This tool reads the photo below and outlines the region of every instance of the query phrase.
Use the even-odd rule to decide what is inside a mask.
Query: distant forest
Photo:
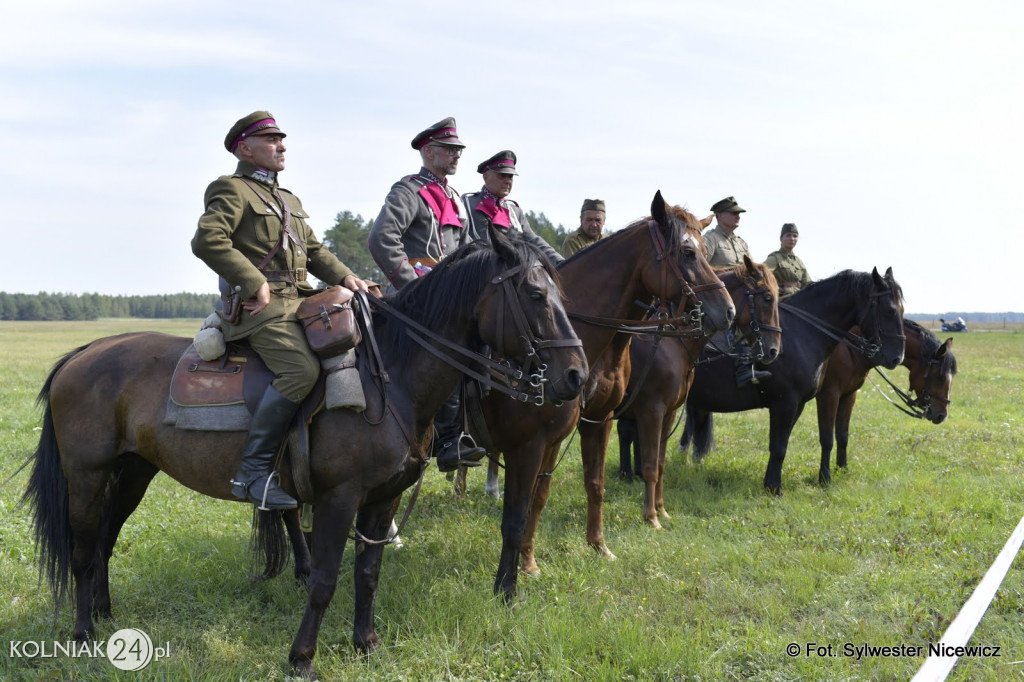
[[[66,321],[94,320],[100,318],[204,318],[211,313],[220,297],[214,294],[199,294],[183,293],[167,295],[132,296],[115,296],[95,294],[73,294],[51,293],[25,294],[0,292],[0,320],[43,321]]]

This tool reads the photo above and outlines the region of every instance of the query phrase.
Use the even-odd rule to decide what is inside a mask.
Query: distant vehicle
[[[962,317],[958,317],[955,321],[949,322],[940,317],[941,329],[942,332],[967,332],[968,328],[966,323]]]

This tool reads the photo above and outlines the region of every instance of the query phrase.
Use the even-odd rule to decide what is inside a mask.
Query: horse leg
[[[778,496],[782,496],[781,474],[792,430],[801,413],[803,405],[799,404],[795,409],[788,407],[783,408],[779,407],[770,408],[769,459],[763,481],[763,485],[768,492]]]
[[[307,603],[300,626],[289,654],[289,661],[297,675],[311,679],[317,679],[312,662],[315,655],[317,640],[323,616],[333,597],[343,553],[356,512],[354,502],[355,497],[336,490],[317,501],[312,533],[311,562]]]
[[[98,539],[100,550],[93,580],[93,598],[92,613],[95,618],[112,618],[109,584],[109,562],[121,528],[140,503],[150,483],[159,470],[149,462],[134,454],[123,455],[118,462],[118,468],[107,490]]]
[[[819,469],[819,484],[825,486],[831,483],[830,468],[831,453],[833,446],[833,431],[836,421],[836,415],[839,399],[832,390],[821,390],[816,397],[816,405],[820,448],[821,446],[821,457]]]
[[[584,484],[587,496],[587,528],[586,535],[588,544],[601,556],[611,560],[616,558],[605,544],[603,533],[603,507],[605,456],[612,424],[610,420],[603,419],[597,424],[581,422],[578,427],[581,437],[581,451],[584,473]]]
[[[632,482],[633,476],[632,464],[634,445],[638,441],[636,420],[628,417],[620,417],[617,422],[617,430],[619,445],[619,468],[618,475],[620,479]],[[640,468],[641,457],[638,444],[636,450],[637,468]]]
[[[661,441],[662,423],[661,417],[663,414],[661,406],[653,405],[648,409],[644,410],[637,420],[639,446],[638,451],[642,452],[644,491],[642,510],[643,517],[650,527],[658,530],[662,529],[656,507],[659,459],[658,448]]]
[[[310,554],[305,533],[301,530],[299,508],[280,511],[293,550],[294,566],[294,576],[297,581],[303,584],[307,583],[311,569]]]
[[[71,572],[75,583],[76,617],[72,638],[77,642],[83,642],[95,638],[95,629],[92,619],[94,587],[97,566],[102,563],[102,549],[99,543],[101,522],[103,510],[103,497],[109,475],[109,471],[101,470],[80,471],[75,469],[68,478],[68,512],[73,541],[73,548],[70,564]]]
[[[353,630],[353,644],[358,650],[366,651],[375,650],[380,643],[374,624],[374,603],[379,584],[379,577],[384,547],[384,543],[369,543],[357,541],[354,569],[355,604]],[[366,505],[359,510],[356,522],[356,527],[363,537],[375,540],[389,537],[390,529],[400,499],[397,495],[392,501],[386,500]]]
[[[684,435],[689,430],[690,440],[693,448],[692,461],[696,464],[700,464],[707,454],[713,449],[715,444],[714,435],[714,413],[702,410],[687,403],[686,408],[686,424],[684,430]]]
[[[671,409],[666,413],[662,426],[662,433],[659,440],[658,453],[659,462],[658,466],[657,481],[655,492],[655,508],[660,517],[666,519],[670,518],[667,512],[664,501],[664,489],[665,473],[667,457],[667,444],[670,437],[676,415],[677,409]]]
[[[468,467],[459,466],[453,476],[453,488],[457,497],[461,499],[465,497],[467,490],[467,479]]]
[[[847,465],[847,452],[849,437],[849,429],[858,392],[854,391],[841,398],[839,403],[836,420],[837,461],[836,461],[837,467],[846,469]]]
[[[488,465],[485,489],[485,494],[495,499],[501,499],[499,471],[499,461],[500,453],[488,458]]]
[[[549,497],[551,475],[538,475],[533,484],[533,492],[528,516],[520,548],[521,566],[522,573],[532,576],[538,576],[540,572],[535,556],[535,538],[541,513]],[[553,471],[557,458],[560,443],[549,444],[545,446],[540,472],[549,472]]]
[[[505,493],[501,525],[502,545],[498,569],[494,584],[494,592],[503,596],[506,603],[511,603],[516,594],[520,555],[535,487],[545,453],[545,443],[538,438],[509,450],[505,458]]]

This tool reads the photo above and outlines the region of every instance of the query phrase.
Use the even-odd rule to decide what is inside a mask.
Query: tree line
[[[8,293],[0,291],[0,320],[15,321],[62,321],[95,320],[101,318],[204,318],[220,303],[217,294],[200,294],[184,293],[164,295],[131,296],[117,295],[54,293],[41,292],[37,294]],[[334,223],[322,236],[324,245],[350,267],[357,276],[383,283],[385,278],[369,254],[367,241],[374,219],[363,220],[362,216],[346,210],[338,213]],[[544,214],[530,211],[526,214],[535,233],[558,251],[569,232],[563,225],[554,225]]]

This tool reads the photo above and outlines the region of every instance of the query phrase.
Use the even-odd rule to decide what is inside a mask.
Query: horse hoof
[[[304,666],[294,666],[292,670],[292,675],[290,675],[286,678],[289,682],[293,680],[310,681],[314,681],[318,680],[316,673],[311,664]]]
[[[663,509],[658,511],[658,513],[661,519],[666,520],[670,520],[671,516]]]
[[[608,549],[606,545],[602,543],[599,547],[596,548],[599,557],[605,559],[609,561],[614,561],[618,558]]]
[[[541,574],[539,567],[534,559],[531,558],[523,561],[521,568],[521,572],[527,576],[536,577]]]
[[[663,526],[660,523],[657,517],[647,518],[645,519],[648,524],[652,529],[657,530],[663,530]]]

